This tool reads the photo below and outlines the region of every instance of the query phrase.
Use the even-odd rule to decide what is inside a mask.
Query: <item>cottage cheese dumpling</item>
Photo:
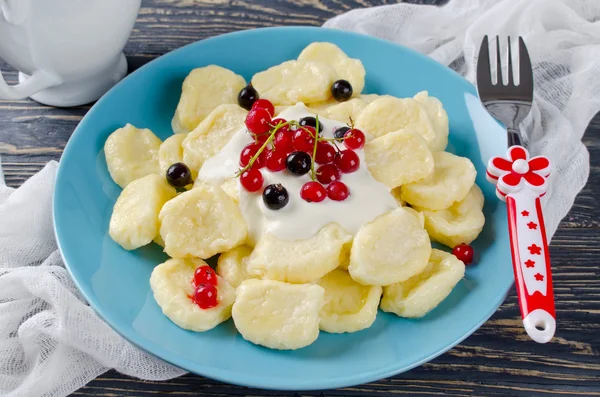
[[[249,274],[255,277],[295,283],[304,283],[316,280],[338,267],[346,259],[352,238],[348,233],[337,224],[329,224],[323,228],[313,237],[303,240],[282,240],[269,233],[264,234],[247,260],[247,270]]]
[[[485,223],[485,218],[482,210],[484,203],[484,198],[480,189],[477,185],[473,185],[466,197],[462,200],[453,204],[447,209],[435,211],[417,208],[425,218],[425,228],[432,239],[445,245],[452,248],[462,243],[469,244],[476,239],[481,232]]]
[[[150,278],[150,285],[157,303],[168,318],[180,327],[192,331],[201,332],[211,329],[230,318],[232,305],[235,300],[235,289],[228,284],[223,278],[217,276],[217,306],[207,309],[200,308],[192,299],[194,292],[193,278],[195,270],[201,266],[208,266],[205,262],[199,259],[171,259],[155,267]]]
[[[431,251],[431,246],[429,238],[418,217],[404,207],[403,206],[378,217],[361,228],[355,238],[352,246],[348,270],[352,278],[363,285],[379,285],[383,286],[406,280],[422,271],[426,267]]]
[[[365,70],[361,61],[357,59],[353,59],[347,56],[339,47],[334,44],[326,42],[315,42],[307,46],[301,53],[298,58],[299,60],[320,61],[333,66],[336,75],[335,80],[343,79],[349,81],[353,88],[353,94],[356,96],[362,92],[365,84]]]
[[[111,238],[127,250],[132,250],[148,244],[154,240],[159,231],[159,213],[164,204],[176,195],[176,190],[168,184],[164,178],[156,174],[151,174],[129,183],[120,194],[114,206],[109,225],[109,233]]]
[[[309,345],[315,341],[319,334],[319,312],[323,306],[324,292],[322,286],[307,284],[291,284],[270,280],[246,280],[237,288],[237,299],[233,307],[232,315],[236,328],[246,340],[269,348],[283,350],[295,350]]]
[[[367,166],[373,177],[386,185],[391,189],[409,183],[419,181],[431,175],[434,170],[434,160],[432,154],[423,138],[415,132],[408,130],[398,130],[372,140],[365,145],[364,149]]]
[[[182,88],[182,93],[174,116],[172,122],[172,127],[175,133],[181,133],[190,132],[196,128],[217,106],[224,104],[237,104],[237,96],[239,92],[246,84],[244,78],[227,69],[214,65],[198,68],[191,71],[184,81]]]
[[[192,256],[207,259],[219,253],[225,252],[243,243],[247,235],[247,225],[237,205],[220,187],[208,184],[201,184],[169,201],[162,209],[159,214],[160,228],[160,234],[165,244],[165,251],[170,257],[181,258]]]
[[[313,103],[328,100],[331,96],[330,88],[335,79],[335,70],[328,63],[320,61],[298,60],[291,60],[270,68],[265,71],[255,74],[252,79],[252,83],[254,87],[259,93],[262,98],[270,100],[275,105],[293,105],[299,102],[308,103]]]
[[[453,255],[439,250],[433,249],[428,264],[424,271],[405,281],[384,287],[383,297],[380,306],[383,311],[394,313],[402,317],[408,317],[415,318],[422,317],[444,300],[464,275],[465,265]]]
[[[248,112],[236,105],[221,105],[216,108],[191,132],[186,137],[182,142],[184,163],[194,172],[197,173],[205,161],[218,153],[229,141],[236,132],[244,127],[244,121]]]
[[[325,289],[324,305],[320,313],[320,329],[332,333],[356,332],[370,327],[375,320],[382,291],[381,286],[368,286],[362,285],[353,280],[345,270],[336,269],[326,275],[319,281],[319,285]]]
[[[176,134],[168,138],[160,145],[158,153],[158,157],[161,175],[166,175],[166,172],[171,165],[176,163],[183,162],[183,150],[182,143],[188,134],[184,133],[180,134]]]
[[[435,133],[435,137],[428,141],[428,145],[432,151],[442,151],[446,149],[448,143],[449,127],[449,123],[447,114],[441,102],[436,97],[430,97],[426,91],[422,91],[414,96],[414,99],[422,105],[429,117],[432,126]]]
[[[112,178],[120,187],[124,188],[131,182],[150,174],[155,174],[160,172],[158,157],[158,152],[162,142],[148,129],[139,129],[128,123],[127,125],[114,131],[105,142],[104,149],[108,169]]]
[[[421,135],[428,145],[436,139],[436,133],[426,110],[419,101],[412,98],[398,98],[390,96],[382,96],[367,105],[356,120],[356,127],[368,131],[373,137],[379,137],[395,130],[404,129],[413,131]]]
[[[433,152],[434,166],[434,172],[427,177],[419,181],[402,185],[401,190],[401,198],[412,205],[432,210],[441,210],[450,207],[452,204],[465,198],[465,197],[474,184],[476,173],[475,167],[468,158],[462,157],[446,152]]]
[[[220,255],[218,259],[218,263],[216,269],[216,273],[227,281],[231,285],[236,288],[244,281],[253,277],[246,271],[246,264],[248,256],[250,255],[253,249],[252,247],[245,245],[240,245]]]

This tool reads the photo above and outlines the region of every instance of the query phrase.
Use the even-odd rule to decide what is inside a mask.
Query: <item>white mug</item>
[[[131,33],[141,4],[141,0],[0,0],[0,57],[19,71],[19,84],[8,86],[0,74],[0,99],[21,99],[29,97],[41,103],[54,106],[77,106],[96,100],[121,79],[127,73],[127,62],[122,51]]]

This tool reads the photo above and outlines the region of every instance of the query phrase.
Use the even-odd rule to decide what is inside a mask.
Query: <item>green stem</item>
[[[316,182],[315,163],[315,158],[317,149],[317,145],[319,141],[319,119],[317,114],[316,116],[315,135],[314,139],[315,143],[314,144],[313,153],[311,161],[311,179]]]
[[[273,139],[274,136],[279,129],[287,125],[290,125],[291,122],[287,122],[285,123],[281,123],[274,127],[270,133],[269,137],[263,144],[256,154],[251,158],[246,166],[238,171],[235,175],[235,177],[239,177],[240,175],[251,167]]]

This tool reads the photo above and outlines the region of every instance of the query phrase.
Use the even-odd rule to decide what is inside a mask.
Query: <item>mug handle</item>
[[[22,82],[13,86],[9,86],[4,79],[0,71],[0,99],[9,100],[16,100],[23,99],[32,95],[41,90],[60,84],[61,80],[57,77],[45,71],[36,71],[28,78]],[[17,1],[11,0],[0,0],[0,17],[4,17],[8,23],[15,25],[20,25],[26,21],[30,5],[28,0],[21,0]]]

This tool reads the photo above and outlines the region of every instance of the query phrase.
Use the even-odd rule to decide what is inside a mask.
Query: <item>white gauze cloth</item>
[[[578,192],[585,186],[589,173],[589,155],[581,140],[589,121],[600,109],[600,0],[450,0],[444,7],[435,7],[421,5],[401,4],[354,10],[327,21],[323,26],[371,35],[410,47],[452,68],[473,83],[476,78],[476,66],[480,44],[485,35],[505,37],[523,36],[531,57],[534,74],[534,106],[524,129],[528,136],[525,140],[532,155],[546,155],[552,162],[552,174],[547,194],[543,200],[545,220],[548,236],[553,235],[563,217],[568,213]]]
[[[524,34],[534,62],[536,82],[536,100],[530,144],[532,152],[547,154],[554,163],[554,178],[560,180],[560,190],[550,190],[546,210],[548,231],[552,233],[573,202],[575,196],[585,183],[589,169],[587,153],[580,140],[587,123],[600,106],[600,27],[597,21],[600,17],[600,6],[583,1],[533,0],[456,0],[441,8],[405,4],[353,11],[329,21],[326,26],[357,31],[385,38],[414,48],[457,70],[473,82],[476,50],[484,34]],[[81,387],[110,368],[138,378],[153,380],[169,379],[185,373],[138,350],[119,336],[97,317],[78,292],[65,269],[57,249],[52,228],[51,202],[57,164],[53,161],[16,191],[0,184],[0,395],[10,397],[65,396]]]

